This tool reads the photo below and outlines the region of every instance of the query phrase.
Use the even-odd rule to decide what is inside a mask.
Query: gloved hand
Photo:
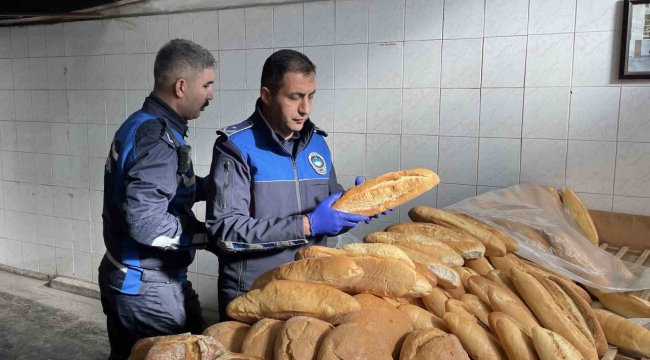
[[[312,235],[321,235],[336,236],[346,227],[355,227],[360,221],[369,221],[368,217],[361,215],[347,213],[335,210],[331,208],[332,204],[341,197],[342,193],[337,193],[331,195],[318,204],[312,212],[306,215],[309,222]]]
[[[363,183],[363,179],[361,176],[357,176],[355,179],[355,186],[357,186]],[[378,218],[380,214],[383,215],[387,215],[389,211],[390,212],[391,212],[395,209],[393,209],[392,208],[388,210],[376,215],[372,216],[372,218]],[[366,223],[367,225],[370,221],[370,218]]]

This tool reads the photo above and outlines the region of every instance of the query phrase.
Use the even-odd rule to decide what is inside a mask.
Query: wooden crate
[[[613,254],[619,258],[634,263],[633,267],[646,266],[650,266],[650,249],[642,250],[633,250],[626,246],[617,246],[604,243],[599,246],[605,250]],[[600,359],[605,360],[650,360],[650,359],[644,357],[642,358],[632,356],[623,352],[619,352],[618,348],[610,345],[608,352]],[[630,294],[638,296],[646,300],[650,299],[650,289],[642,291],[629,292]]]

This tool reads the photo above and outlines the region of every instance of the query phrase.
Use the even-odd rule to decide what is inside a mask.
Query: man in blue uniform
[[[216,61],[209,51],[192,42],[178,39],[171,41],[161,48],[155,59],[154,72],[155,83],[153,92],[146,99],[141,109],[130,116],[117,131],[112,142],[105,168],[103,221],[106,252],[99,269],[99,281],[103,310],[106,315],[112,360],[126,360],[134,343],[144,337],[190,332],[200,334],[204,327],[199,300],[187,278],[187,268],[193,260],[196,248],[206,247],[207,237],[205,225],[197,220],[191,209],[195,202],[205,200],[205,185],[203,179],[195,176],[191,161],[191,148],[185,142],[189,120],[197,118],[213,97],[212,87]]]
[[[207,191],[206,224],[214,240],[209,245],[219,258],[219,293],[220,322],[228,319],[225,310],[228,303],[234,298],[247,292],[255,279],[266,271],[293,260],[296,252],[309,245],[326,245],[327,236],[335,236],[355,226],[361,221],[369,221],[368,217],[335,211],[330,207],[341,195],[343,188],[338,184],[329,149],[325,141],[326,133],[315,125],[309,118],[312,100],[316,91],[315,80],[316,70],[314,64],[303,54],[290,50],[279,50],[267,59],[262,69],[260,98],[256,102],[253,114],[245,121],[218,131],[214,149]]]

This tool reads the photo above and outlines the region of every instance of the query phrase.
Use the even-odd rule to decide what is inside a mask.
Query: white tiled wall
[[[428,0],[340,0],[205,12],[6,28],[0,28],[0,167],[2,171],[0,198],[0,263],[50,273],[96,281],[96,269],[103,252],[101,215],[104,159],[112,135],[127,115],[138,109],[151,88],[155,53],[169,38],[190,38],[212,51],[219,61],[215,87],[215,100],[192,126],[189,142],[195,147],[197,173],[204,176],[208,172],[215,129],[246,119],[257,96],[262,63],[273,51],[286,47],[305,52],[318,66],[317,87],[312,119],[327,130],[341,184],[352,186],[356,174],[370,178],[392,170],[425,167],[439,172],[442,182],[437,188],[389,215],[353,231],[358,236],[407,219],[407,210],[414,204],[445,206],[470,196],[526,181],[573,187],[590,208],[650,215],[650,82],[617,80],[618,55],[621,32],[622,1],[612,0],[472,0]],[[201,251],[189,274],[207,306],[216,304],[216,258]]]

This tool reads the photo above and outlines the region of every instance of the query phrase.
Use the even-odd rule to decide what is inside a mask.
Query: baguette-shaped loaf
[[[491,256],[502,256],[506,254],[506,248],[503,242],[495,235],[489,231],[481,227],[476,225],[457,215],[446,211],[426,206],[417,206],[410,210],[408,214],[412,221],[433,223],[452,228],[460,229],[470,234],[483,243],[486,249],[484,255]]]
[[[354,323],[348,323],[339,326],[328,333],[325,337],[320,347],[317,360],[366,360],[370,359],[383,360],[393,360],[391,353],[386,344],[378,340],[374,332]]]
[[[536,350],[541,360],[584,360],[584,358],[581,354],[572,344],[559,334],[541,327],[535,327],[533,330],[533,342]]]
[[[462,266],[464,262],[463,258],[453,249],[444,243],[423,235],[405,233],[389,232],[377,232],[366,235],[364,238],[364,243],[375,243],[396,245],[422,252],[434,257],[451,266]]]
[[[312,360],[316,360],[320,346],[325,337],[334,327],[329,323],[310,317],[295,317],[286,321],[275,341],[274,360],[294,360],[299,359]]]
[[[485,318],[492,311],[491,307],[486,303],[481,300],[476,296],[472,294],[464,294],[459,297],[459,300],[467,304],[472,307],[477,311],[485,314]]]
[[[385,258],[373,256],[359,256],[354,258],[358,265],[364,269],[364,275],[361,280],[341,290],[354,294],[371,294],[383,297],[419,297],[429,293],[432,288],[426,279],[422,283],[423,276],[418,276],[417,272],[402,261],[391,258]]]
[[[442,318],[446,310],[445,304],[447,300],[453,298],[445,290],[439,287],[434,287],[429,295],[422,297],[422,299],[427,310],[440,318]]]
[[[491,313],[489,317],[490,328],[500,342],[510,360],[539,360],[534,345],[531,333],[510,317],[502,313]]]
[[[426,265],[419,263],[415,263],[415,268],[416,272],[424,277],[430,284],[433,287],[437,286],[437,277]]]
[[[446,333],[438,329],[423,329],[417,330],[410,333],[405,340],[400,353],[400,360],[427,360],[431,359],[440,360],[469,360],[467,352],[463,349],[461,344],[456,336]]]
[[[346,191],[332,206],[335,210],[362,215],[372,216],[406,203],[436,186],[440,180],[437,174],[427,169],[416,168],[411,170],[400,171],[388,173],[354,187]]]
[[[609,310],[628,318],[650,318],[650,302],[633,295],[625,293],[611,292],[603,292],[598,297],[599,300],[603,307]]]
[[[242,344],[242,353],[247,355],[256,356],[265,360],[274,360],[274,352],[276,340],[284,325],[283,321],[271,319],[261,319],[252,326]]]
[[[493,266],[489,262],[485,257],[474,259],[470,259],[466,260],[464,266],[473,270],[480,275],[485,277],[489,271],[494,270]]]
[[[455,269],[459,275],[460,275],[462,284],[465,289],[468,289],[468,285],[467,280],[472,276],[480,276],[476,271],[468,267],[456,267]]]
[[[277,280],[271,282],[261,289],[252,290],[244,295],[236,298],[228,304],[226,311],[231,318],[248,323],[253,323],[262,318],[268,318],[280,320],[286,320],[295,316],[310,316],[336,325],[350,321],[360,310],[360,305],[353,297],[330,286],[310,283],[285,280]]]
[[[596,228],[588,211],[584,205],[571,188],[562,188],[561,197],[562,202],[573,218],[581,231],[589,241],[598,247],[599,241],[599,237]]]
[[[140,359],[149,360],[173,360],[200,359],[204,358],[211,359],[216,358],[227,353],[223,345],[211,337],[200,335],[191,335],[187,333],[185,334],[166,336],[160,336],[141,340],[134,345],[130,359],[136,360]]]
[[[598,358],[594,342],[590,341],[576,325],[572,321],[567,313],[559,306],[551,295],[533,276],[514,266],[510,271],[511,278],[515,286],[529,307],[543,325],[544,327],[557,333],[566,339],[581,353],[586,360],[597,360]]]
[[[258,289],[263,287],[270,282],[276,280],[285,280],[302,281],[319,284],[328,285],[337,288],[348,286],[360,280],[363,276],[364,272],[362,268],[351,258],[339,256],[326,257],[301,260],[288,263],[279,266],[266,272],[256,279],[251,286],[251,290]]]
[[[562,201],[558,192],[556,189],[550,186],[544,186],[543,188],[549,192],[549,194],[551,194],[553,198],[559,202],[563,202]]]
[[[423,309],[417,306],[409,304],[402,304],[396,308],[408,316],[412,323],[413,329],[427,329],[436,328],[444,331],[448,331],[447,327],[442,319]]]
[[[479,311],[468,304],[457,299],[448,299],[445,306],[447,312],[454,313],[475,320],[476,323],[486,328],[487,329],[489,327],[488,314],[484,312]]]
[[[519,303],[525,307],[525,302],[517,295],[506,288],[499,285],[491,281],[486,278],[479,276],[472,276],[467,280],[469,292],[476,295],[479,299],[488,304],[491,304],[489,297],[489,292],[492,291],[499,293],[501,297],[506,298]]]
[[[625,349],[630,350],[646,357],[650,357],[650,330],[647,329],[631,321],[609,311],[600,309],[594,309],[595,314],[605,334],[607,341],[612,344]]]
[[[507,360],[507,356],[498,341],[482,327],[476,323],[463,317],[453,313],[445,313],[443,319],[452,333],[458,337],[461,343],[471,358],[475,359],[496,360]]]
[[[399,247],[388,244],[382,244],[384,243],[376,244],[353,243],[336,248],[344,251],[360,255],[369,255],[381,257],[391,258],[402,261],[415,270],[415,265],[408,255],[402,251]]]
[[[241,349],[242,344],[251,326],[247,324],[235,321],[227,321],[215,324],[207,328],[202,334],[206,336],[210,336],[218,341],[229,351],[239,353]]]
[[[320,246],[315,245],[299,250],[296,254],[294,258],[295,261],[301,260],[326,257],[334,256],[353,257],[352,253],[344,251],[339,249]]]
[[[436,276],[438,285],[439,285],[445,288],[458,288],[462,285],[460,277],[456,271],[450,266],[437,258],[421,252],[408,248],[397,245],[394,245],[403,251],[406,255],[415,262],[424,265],[432,271]]]
[[[487,279],[503,287],[508,289],[514,293],[514,294],[519,295],[510,278],[509,273],[504,271],[495,269],[489,272],[486,276]]]
[[[473,217],[466,214],[461,213],[457,213],[457,215],[476,225],[485,229],[489,231],[499,238],[504,244],[508,252],[514,252],[518,251],[520,247],[517,241],[509,235],[501,230],[490,225]]]
[[[526,305],[523,305],[506,297],[503,297],[501,293],[491,290],[489,293],[490,303],[494,311],[503,313],[511,317],[524,327],[529,333],[532,333],[532,327],[541,326],[539,322],[536,318],[530,311]]]
[[[465,259],[472,259],[485,256],[485,246],[476,238],[464,231],[430,223],[416,222],[410,222],[408,223],[401,223],[388,226],[385,231],[390,232],[404,233],[421,235],[441,242],[449,246]]]

